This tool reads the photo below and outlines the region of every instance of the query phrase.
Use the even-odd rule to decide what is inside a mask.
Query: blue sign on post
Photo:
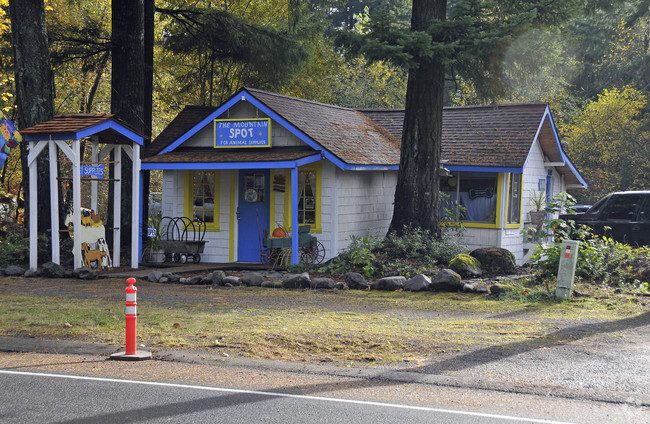
[[[103,177],[104,171],[104,166],[105,165],[102,164],[98,165],[92,166],[87,166],[83,165],[79,168],[81,168],[81,177],[90,176],[94,176],[100,179],[104,178]]]
[[[236,119],[214,120],[214,126],[215,148],[255,147],[271,147],[271,118],[257,118],[255,119]]]

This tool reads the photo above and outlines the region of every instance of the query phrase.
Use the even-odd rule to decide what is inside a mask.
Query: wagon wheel
[[[325,256],[325,251],[324,246],[320,242],[316,240],[311,243],[311,245],[300,249],[300,262],[306,264],[320,264],[323,260]]]
[[[187,259],[187,256],[184,254],[178,254],[178,262],[180,262],[182,264],[186,263]]]
[[[200,254],[197,253],[193,255],[193,262],[198,263],[200,262],[201,258]]]
[[[311,250],[313,259],[312,262],[314,264],[320,264],[323,260],[325,256],[325,249],[323,245],[320,241],[315,241],[312,246]]]
[[[269,264],[274,264],[276,260],[277,256],[277,252],[276,249],[270,248],[265,248],[260,251],[260,258],[262,263]]]

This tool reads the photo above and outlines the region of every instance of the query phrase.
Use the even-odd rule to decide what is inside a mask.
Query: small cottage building
[[[299,262],[298,228],[307,225],[324,247],[327,260],[348,246],[352,235],[384,236],[391,221],[399,161],[404,110],[362,110],[339,107],[248,88],[244,88],[219,107],[186,106],[146,150],[141,166],[143,170],[163,169],[163,180],[161,212],[163,216],[184,216],[204,221],[207,227],[203,260],[210,262],[259,262],[265,234],[281,226],[292,238],[292,261]],[[456,201],[463,206],[464,242],[470,247],[497,246],[509,249],[521,264],[532,246],[525,244],[521,231],[527,222],[531,198],[542,192],[544,197],[587,185],[563,150],[548,105],[533,103],[494,106],[452,107],[444,109],[442,159],[449,174],[443,178],[441,189],[450,201]]]

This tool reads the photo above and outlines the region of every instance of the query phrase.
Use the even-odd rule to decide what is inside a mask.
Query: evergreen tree
[[[390,229],[399,233],[408,225],[430,230],[433,234],[440,235],[439,214],[439,175],[443,99],[445,95],[445,75],[455,78],[459,76],[474,83],[479,99],[489,99],[505,92],[499,67],[507,45],[515,33],[536,24],[553,26],[572,16],[577,10],[578,2],[553,0],[534,2],[489,1],[471,0],[454,2],[448,6],[447,0],[413,0],[411,24],[410,30],[405,30],[397,25],[389,13],[378,13],[371,18],[369,33],[361,35],[349,32],[340,33],[338,42],[353,54],[362,54],[371,61],[387,60],[409,69],[401,152],[401,159],[395,198],[395,207]]]
[[[48,40],[45,22],[45,12],[43,0],[11,0],[9,4],[12,27],[15,77],[19,128],[26,128],[46,121],[52,118],[54,114],[54,100],[52,70],[50,66]],[[50,188],[46,182],[49,181],[49,164],[47,150],[38,157],[38,179],[41,183],[36,185],[38,198],[37,212],[38,216],[38,232],[42,233],[50,228]],[[23,181],[23,188],[26,211],[29,211],[29,175],[27,163],[28,149],[28,143],[24,142],[20,144]],[[25,225],[25,234],[29,227]],[[26,221],[29,213],[25,213]]]

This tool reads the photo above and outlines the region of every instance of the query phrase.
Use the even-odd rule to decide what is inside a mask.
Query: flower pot
[[[546,212],[542,211],[529,211],[529,215],[531,223],[532,224],[536,226],[541,226],[541,225],[544,221],[546,217]]]
[[[150,263],[159,264],[163,263],[165,260],[165,250],[163,249],[150,249],[149,252],[149,261]]]

